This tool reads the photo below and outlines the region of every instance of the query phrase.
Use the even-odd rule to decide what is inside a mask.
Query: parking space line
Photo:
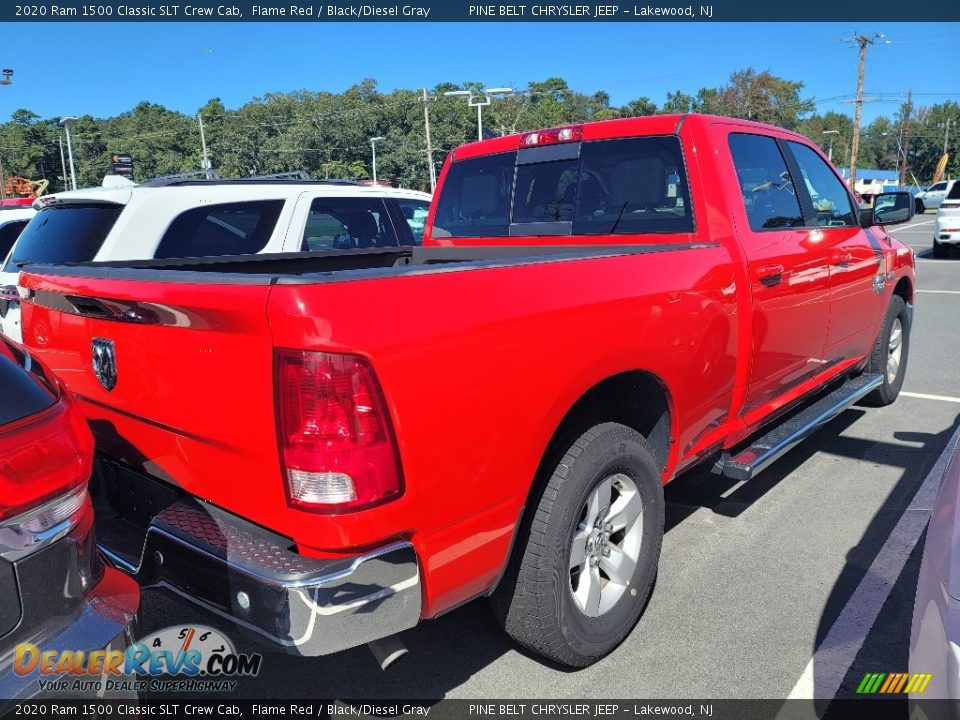
[[[845,678],[852,666],[890,593],[926,526],[942,478],[950,459],[960,440],[960,428],[954,433],[934,465],[921,484],[911,501],[834,623],[820,644],[787,699],[807,699],[830,700],[836,697]]]
[[[908,397],[931,400],[956,403],[960,403],[960,398],[948,396],[901,391],[900,395]]]
[[[960,294],[960,291],[938,290],[924,290],[920,289],[914,291],[917,293],[942,294]]]
[[[891,234],[901,231],[908,230],[929,224],[935,223],[935,220],[928,220],[926,221],[910,225],[900,227],[892,228],[888,231]]]

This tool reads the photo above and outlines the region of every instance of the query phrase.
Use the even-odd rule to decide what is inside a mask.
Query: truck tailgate
[[[285,531],[285,496],[280,474],[274,415],[272,346],[265,308],[270,288],[269,279],[250,278],[236,284],[173,282],[95,278],[23,274],[21,284],[31,295],[24,305],[25,343],[46,361],[82,403],[101,453],[278,532]]]

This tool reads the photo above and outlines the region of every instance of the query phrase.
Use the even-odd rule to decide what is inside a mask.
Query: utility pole
[[[422,100],[424,104],[425,131],[426,137],[426,150],[428,163],[431,192],[435,191],[436,183],[436,173],[432,158],[432,147],[430,129],[429,106],[429,99],[426,88],[422,88]]]
[[[0,158],[0,200],[5,199],[5,177],[3,165],[2,158]]]
[[[62,134],[58,136],[58,140],[61,158],[62,171],[62,175],[64,187],[64,191],[68,190],[67,179],[66,161],[65,160],[63,145],[63,139]]]
[[[859,59],[857,89],[856,97],[854,101],[855,107],[855,113],[851,146],[850,169],[849,185],[851,189],[855,188],[857,176],[857,167],[860,137],[860,128],[862,112],[862,106],[865,101],[863,95],[864,76],[867,47],[878,41],[887,39],[882,33],[876,33],[872,35],[861,34],[845,39],[854,42],[859,46]]]
[[[202,164],[203,168],[206,172],[207,179],[210,179],[210,174],[211,166],[208,155],[207,146],[205,140],[204,125],[203,127],[202,113],[198,113],[199,128],[202,147],[202,153],[203,157]]]
[[[908,93],[907,101],[904,110],[904,114],[901,127],[901,142],[902,156],[900,159],[899,184],[902,187],[906,185],[906,181],[908,169],[908,157],[910,137],[910,124],[912,113],[912,89]]]
[[[947,154],[948,146],[949,132],[951,120],[949,117],[946,122],[946,126],[945,133],[943,153],[945,155]]]

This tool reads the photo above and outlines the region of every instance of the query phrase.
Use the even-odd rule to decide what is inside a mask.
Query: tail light
[[[386,405],[372,369],[364,359],[355,356],[316,352],[278,350],[276,356],[276,384],[279,440],[284,477],[291,505],[317,511],[336,512],[366,508],[397,497],[404,491],[398,455]]]
[[[520,143],[520,148],[532,147],[569,142],[577,142],[581,140],[582,136],[582,128],[579,126],[566,126],[568,127],[546,129],[526,133],[521,136]]]
[[[946,209],[953,209],[960,208],[960,202],[944,202],[941,204],[941,208]]]
[[[32,416],[0,431],[0,523],[42,505],[52,498],[62,495],[74,488],[86,485],[91,473],[93,452],[93,438],[81,414],[75,408],[67,393],[63,393],[61,400],[55,405],[36,416]]]

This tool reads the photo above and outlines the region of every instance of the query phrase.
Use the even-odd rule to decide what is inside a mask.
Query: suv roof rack
[[[149,187],[189,186],[206,185],[226,185],[291,184],[346,186],[358,186],[363,185],[353,180],[339,179],[315,179],[301,180],[294,178],[275,178],[258,176],[245,178],[214,178],[210,179],[198,178],[171,178],[147,181],[139,185]]]
[[[255,180],[274,179],[278,180],[282,179],[303,180],[312,180],[312,178],[307,171],[300,169],[302,170],[293,171],[272,173],[250,176],[244,179]]]
[[[173,174],[154,177],[139,183],[140,185],[158,187],[178,183],[179,181],[193,179],[219,180],[219,177],[214,169],[200,169],[199,170],[189,171]]]

